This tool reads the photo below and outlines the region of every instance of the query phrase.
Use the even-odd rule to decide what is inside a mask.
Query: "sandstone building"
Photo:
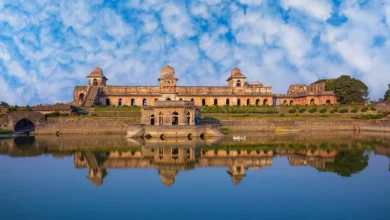
[[[227,80],[227,86],[177,86],[178,79],[175,74],[175,70],[170,66],[166,66],[162,69],[159,81],[161,86],[113,86],[107,85],[108,79],[104,76],[101,68],[97,67],[87,76],[88,80],[88,86],[76,86],[74,90],[74,104],[88,106],[96,105],[133,106],[141,106],[154,105],[155,101],[169,100],[184,101],[192,101],[198,106],[202,106],[206,105],[210,106],[239,105],[275,105],[279,104],[288,105],[302,105],[309,104],[313,105],[328,104],[332,104],[336,102],[336,98],[333,92],[327,92],[323,83],[308,85],[293,85],[289,87],[288,94],[279,95],[273,93],[271,86],[265,86],[261,83],[257,82],[246,82],[246,76],[237,68],[232,69],[230,77]]]

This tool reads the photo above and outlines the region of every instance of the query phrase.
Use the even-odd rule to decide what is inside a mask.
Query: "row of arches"
[[[254,103],[251,102],[251,99],[247,99],[246,102],[246,104],[247,106],[252,105],[260,106],[261,105],[265,106],[268,105],[268,99],[264,99],[261,103],[260,99],[256,99]],[[214,106],[218,106],[220,104],[218,100],[219,99],[214,99],[213,104]],[[228,106],[230,105],[230,99],[226,99],[224,104]],[[237,101],[236,105],[241,106],[242,104],[241,99],[237,99]],[[202,106],[205,106],[206,104],[206,99],[203,98],[202,101]]]
[[[119,100],[118,98],[117,106],[122,106],[127,104],[122,101],[124,100],[120,98]],[[108,98],[106,98],[105,103],[105,105],[115,105],[115,103],[112,103],[110,99]],[[132,106],[136,106],[136,102],[134,98],[132,100],[131,98],[129,105]],[[146,98],[145,97],[142,101],[142,106],[147,106],[148,104],[148,102]],[[158,101],[158,99],[155,99],[155,101]]]
[[[284,100],[281,104],[284,106],[288,106],[289,105],[291,106],[297,103],[294,102],[294,100]],[[316,102],[315,99],[310,99],[309,104],[311,105],[315,105],[320,103],[318,102]],[[328,105],[332,104],[331,103],[331,101],[330,100],[326,100],[325,104]]]
[[[157,116],[157,118],[153,113],[150,117],[150,125],[164,125],[164,114],[163,112],[159,112],[159,113]],[[169,116],[169,115],[165,117],[169,117],[171,116],[172,121],[168,124],[175,125],[179,125],[180,122],[179,117],[179,113],[175,111]],[[187,125],[190,125],[191,123],[191,113],[187,111],[185,119],[186,118],[185,124]]]

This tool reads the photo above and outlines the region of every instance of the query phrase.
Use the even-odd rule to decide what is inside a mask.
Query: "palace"
[[[304,105],[308,104],[313,105],[331,104],[336,103],[336,97],[332,91],[325,91],[325,84],[321,83],[313,84],[308,86],[304,85],[291,85],[287,94],[273,94],[272,86],[265,86],[259,82],[246,82],[246,76],[237,68],[232,69],[230,77],[227,80],[227,86],[177,86],[178,79],[175,74],[175,70],[170,66],[165,66],[162,70],[159,80],[160,86],[110,86],[106,84],[108,80],[103,74],[103,70],[97,66],[88,76],[88,86],[76,86],[74,90],[74,104],[89,106],[97,105],[132,106],[154,106],[155,101],[169,100],[184,101],[193,101],[196,106],[205,106],[244,105],[275,105],[279,104],[286,105]]]

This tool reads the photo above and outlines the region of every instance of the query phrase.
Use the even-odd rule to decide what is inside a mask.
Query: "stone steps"
[[[91,86],[87,95],[87,98],[85,99],[84,106],[91,106],[93,105],[97,94],[98,88],[98,86],[92,86],[92,88]]]

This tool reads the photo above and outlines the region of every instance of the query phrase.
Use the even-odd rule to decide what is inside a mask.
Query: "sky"
[[[286,93],[289,85],[300,83],[310,84],[318,79],[350,75],[367,83],[371,99],[382,98],[390,81],[390,28],[390,0],[384,0],[176,0],[0,0],[0,100],[19,105],[65,102],[72,101],[74,85],[87,85],[86,76],[97,66],[101,67],[109,80],[107,85],[157,85],[161,69],[166,65],[172,65],[179,80],[177,85],[225,85],[232,68],[237,67],[248,77],[247,81],[256,81],[272,86],[274,93]]]

